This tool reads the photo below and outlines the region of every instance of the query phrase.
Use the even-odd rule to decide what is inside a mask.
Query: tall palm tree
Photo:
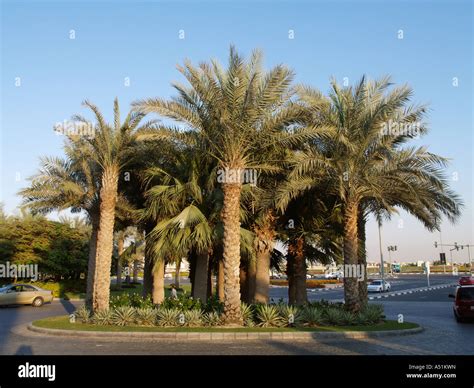
[[[85,106],[91,110],[95,119],[94,136],[84,139],[87,145],[89,158],[96,163],[100,170],[99,211],[100,216],[97,235],[96,258],[94,273],[94,280],[92,292],[92,310],[96,311],[108,309],[110,292],[110,275],[113,245],[113,236],[116,206],[118,198],[118,189],[119,175],[125,166],[136,138],[136,132],[140,130],[146,130],[155,123],[147,123],[144,127],[138,128],[144,115],[140,113],[130,112],[122,124],[121,120],[118,100],[114,99],[113,124],[107,123],[97,106],[88,101],[83,102]],[[89,124],[88,120],[82,116],[76,115],[73,119],[80,123]]]
[[[223,193],[223,205],[221,215],[224,228],[223,246],[224,268],[224,320],[227,325],[241,324],[239,272],[240,264],[240,203],[242,187],[242,173],[253,170],[262,171],[271,170],[271,165],[262,159],[257,150],[287,145],[294,141],[308,136],[308,131],[282,132],[281,128],[290,124],[298,119],[301,112],[292,104],[290,86],[293,76],[292,72],[284,66],[277,66],[267,72],[263,71],[261,65],[261,54],[255,51],[247,63],[231,46],[228,68],[224,70],[217,61],[202,63],[197,68],[189,62],[179,69],[191,86],[173,85],[179,94],[171,102],[160,99],[151,99],[139,101],[134,104],[137,109],[146,113],[154,112],[183,124],[188,131],[197,131],[207,151],[218,161],[219,177]]]
[[[391,83],[388,76],[376,81],[367,81],[364,76],[357,85],[342,88],[333,80],[329,100],[321,96],[319,92],[307,87],[299,87],[300,102],[313,114],[312,122],[331,126],[336,130],[325,138],[311,143],[306,149],[295,155],[293,171],[290,178],[295,186],[294,196],[298,196],[297,192],[304,192],[325,182],[329,182],[328,192],[338,197],[343,207],[344,265],[357,265],[359,261],[359,215],[371,203],[391,214],[399,206],[419,219],[429,228],[437,228],[442,215],[453,221],[459,214],[460,200],[449,188],[443,172],[448,161],[440,156],[430,153],[423,147],[416,148],[402,147],[406,142],[417,136],[426,133],[427,129],[422,120],[426,112],[425,106],[408,105],[413,92],[407,85],[390,89]],[[344,282],[346,308],[352,311],[359,311],[361,306],[357,278],[345,277]],[[401,123],[406,129],[415,127],[417,131],[385,131],[389,122]]]
[[[89,246],[88,273],[87,280],[86,303],[90,304],[92,300],[92,288],[94,279],[96,248],[99,220],[99,184],[97,166],[92,162],[80,151],[81,147],[77,139],[70,139],[65,144],[66,159],[45,157],[41,159],[41,166],[39,172],[31,178],[31,183],[29,187],[22,189],[19,193],[23,198],[23,205],[35,213],[47,213],[69,209],[74,213],[85,211],[92,228]]]

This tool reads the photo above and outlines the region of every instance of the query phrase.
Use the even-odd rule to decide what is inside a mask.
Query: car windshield
[[[373,285],[380,285],[381,283],[381,281],[374,281],[370,284]]]
[[[458,299],[463,300],[474,300],[474,288],[460,288],[458,292]]]

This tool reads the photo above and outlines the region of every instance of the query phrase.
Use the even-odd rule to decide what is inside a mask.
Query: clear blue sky
[[[466,205],[463,217],[456,226],[443,223],[444,242],[474,243],[473,228],[472,43],[472,5],[470,1],[350,2],[256,1],[223,1],[129,2],[1,1],[1,65],[1,182],[0,199],[8,212],[14,212],[20,200],[15,193],[28,182],[24,180],[37,170],[39,155],[61,155],[62,138],[52,131],[54,123],[70,118],[72,114],[85,112],[80,103],[86,98],[92,100],[110,117],[113,98],[118,95],[124,110],[134,99],[152,96],[168,97],[173,93],[169,82],[181,79],[174,66],[187,58],[195,62],[215,57],[225,62],[230,43],[247,55],[255,46],[264,50],[267,66],[285,62],[296,71],[296,82],[305,82],[327,92],[329,78],[334,75],[340,82],[345,76],[353,83],[364,74],[372,78],[390,73],[396,83],[409,83],[415,90],[414,102],[430,103],[430,134],[418,141],[434,152],[453,159],[448,174],[458,173],[458,180],[452,180],[452,188],[462,195]],[[383,227],[384,246],[398,244],[399,250],[393,257],[399,260],[432,259],[438,255],[432,244],[440,235],[427,233],[412,217],[402,213]],[[376,225],[371,222],[368,228],[369,261],[378,260]],[[467,258],[467,251],[453,254],[459,260]],[[124,86],[124,77],[130,77],[130,87]],[[453,87],[453,77],[458,77],[459,86]],[[15,86],[16,76],[21,78],[21,86]],[[185,39],[179,39],[179,30],[184,30]],[[70,39],[70,30],[75,30],[75,40]],[[289,39],[289,30],[294,30],[294,39]],[[398,39],[398,30],[403,30],[403,39]]]

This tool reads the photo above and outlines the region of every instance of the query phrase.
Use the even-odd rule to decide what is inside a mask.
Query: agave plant
[[[287,326],[291,326],[296,325],[301,322],[301,313],[297,306],[293,306],[285,304],[281,304],[277,306],[277,308],[280,316]]]
[[[220,324],[220,315],[216,312],[212,311],[214,312],[209,312],[204,314],[203,317],[203,321],[206,326],[215,326]]]
[[[179,317],[181,313],[178,309],[174,309],[162,308],[158,310],[157,315],[157,321],[159,326],[167,327],[178,326],[179,324]]]
[[[151,308],[140,308],[136,309],[136,323],[140,325],[148,326],[152,326],[155,324],[156,320],[156,310]]]
[[[91,314],[89,309],[84,305],[77,309],[74,314],[76,319],[82,323],[87,323],[89,322],[91,318]]]
[[[341,323],[344,325],[349,326],[354,325],[357,323],[358,319],[358,315],[355,314],[349,311],[348,311],[345,310],[341,312]]]
[[[252,322],[254,314],[253,306],[245,303],[241,303],[241,310],[242,320],[245,322],[251,320]]]
[[[372,324],[380,322],[384,317],[383,305],[368,305],[365,309],[360,312],[357,317],[359,323],[366,324]]]
[[[323,310],[312,306],[307,306],[309,307],[304,308],[301,315],[301,320],[305,326],[314,326],[321,325],[325,323],[324,315],[323,314]]]
[[[328,323],[332,325],[343,325],[345,316],[344,315],[344,310],[338,308],[332,307],[325,309],[325,317]]]
[[[127,306],[122,306],[124,307],[119,307],[114,310],[112,315],[113,323],[116,325],[121,326],[125,326],[133,324],[135,321],[136,312],[135,308]]]
[[[190,327],[195,327],[202,326],[203,322],[203,315],[201,311],[199,310],[189,310],[184,312],[184,318],[185,322],[184,325]]]
[[[262,305],[257,306],[256,311],[256,317],[258,321],[258,326],[263,327],[280,327],[285,325],[285,322],[279,314],[277,307],[273,305]]]
[[[94,324],[101,325],[110,325],[114,323],[113,314],[114,313],[110,310],[99,310],[94,314],[92,319]]]

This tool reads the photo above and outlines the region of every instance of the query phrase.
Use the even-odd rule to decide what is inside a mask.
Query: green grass
[[[74,323],[69,323],[69,316],[56,316],[32,322],[35,326],[43,328],[69,330],[91,331],[114,332],[324,332],[363,331],[373,332],[374,331],[383,331],[409,329],[420,327],[417,324],[408,322],[400,323],[389,320],[379,324],[366,326],[327,326],[312,328],[261,328],[255,327],[249,328],[245,327],[239,328],[211,327],[199,327],[193,328],[179,327],[167,328],[155,327],[133,326],[122,327],[118,326],[103,326],[90,324]]]

